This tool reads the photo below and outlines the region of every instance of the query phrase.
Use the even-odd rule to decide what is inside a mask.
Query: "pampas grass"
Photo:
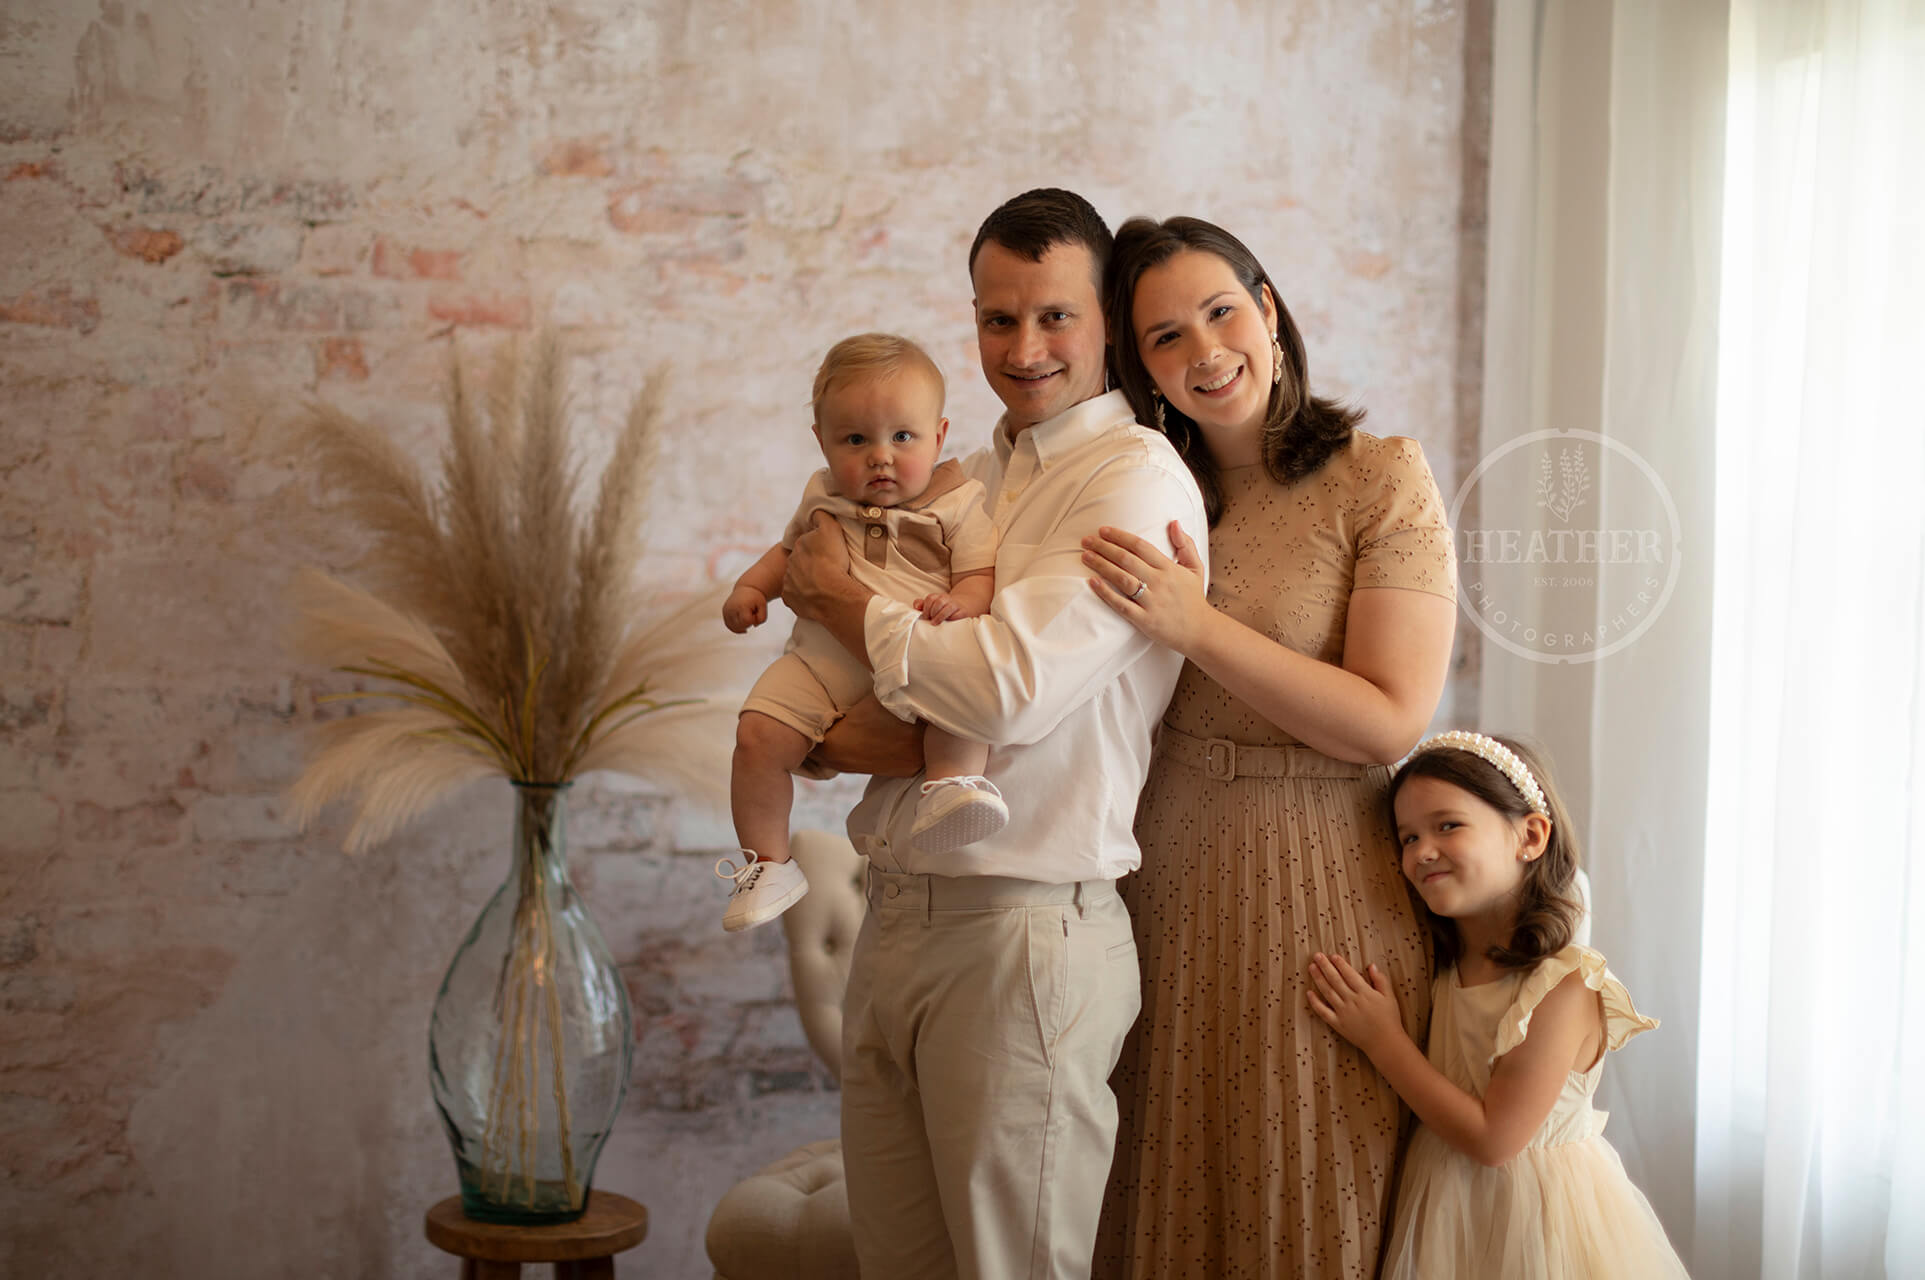
[[[631,405],[587,512],[577,511],[578,465],[570,453],[562,352],[548,332],[524,362],[511,350],[499,359],[479,405],[456,362],[447,391],[448,436],[438,484],[431,484],[385,433],[326,404],[309,404],[296,425],[300,447],[324,487],[372,542],[357,585],[315,569],[294,581],[294,650],[373,685],[332,697],[378,704],[317,728],[311,760],[292,790],[293,812],[304,827],[327,804],[344,797],[355,805],[348,850],[369,848],[470,780],[493,774],[524,784],[563,785],[585,771],[618,770],[676,785],[679,794],[721,806],[739,696],[755,663],[755,647],[717,643],[722,589],[655,619],[641,607],[636,580],[644,497],[655,454],[661,400],[653,378]],[[511,938],[490,1006],[498,1020],[478,1162],[484,1184],[504,1203],[535,1205],[541,1086],[553,1090],[565,1201],[579,1211],[587,1191],[574,1158],[556,954],[556,902],[542,873],[560,854],[546,822],[523,823],[530,814],[558,814],[554,793],[524,792]]]
[[[737,696],[754,653],[715,642],[719,600],[708,596],[658,619],[645,616],[636,579],[643,511],[660,415],[659,379],[652,378],[631,405],[587,511],[577,511],[578,465],[570,451],[563,354],[553,333],[543,333],[526,360],[510,349],[499,358],[479,400],[456,362],[445,399],[449,433],[436,485],[384,432],[325,403],[307,404],[295,425],[298,447],[342,515],[363,529],[372,545],[353,583],[315,569],[303,571],[293,586],[295,653],[371,682],[371,687],[331,696],[385,705],[320,727],[308,766],[290,793],[295,817],[304,826],[337,798],[354,802],[350,852],[378,843],[467,781],[493,772],[522,783],[564,783],[589,770],[614,769],[674,784],[683,794],[718,807],[723,801]]]

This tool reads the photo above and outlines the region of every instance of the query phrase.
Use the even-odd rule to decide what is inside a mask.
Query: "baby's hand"
[[[1396,995],[1388,980],[1374,963],[1368,967],[1368,977],[1357,972],[1343,957],[1317,953],[1311,960],[1312,989],[1308,994],[1309,1007],[1341,1035],[1373,1058],[1395,1038],[1404,1034]]]
[[[731,632],[741,635],[753,627],[761,625],[767,618],[767,599],[760,591],[752,587],[737,586],[726,599],[723,608],[723,620]]]
[[[964,607],[947,594],[938,592],[920,598],[913,602],[913,607],[919,610],[924,620],[937,624],[965,616]]]

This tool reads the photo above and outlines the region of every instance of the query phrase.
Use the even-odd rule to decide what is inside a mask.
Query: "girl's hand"
[[[1213,612],[1206,600],[1202,559],[1177,520],[1170,522],[1169,535],[1177,557],[1172,561],[1148,542],[1130,532],[1106,526],[1084,541],[1083,563],[1098,575],[1089,581],[1096,594],[1147,637],[1188,656]]]
[[[1359,973],[1342,957],[1317,953],[1310,964],[1313,989],[1307,994],[1310,1007],[1337,1032],[1375,1060],[1382,1049],[1404,1034],[1398,1001],[1392,985],[1375,964],[1368,966],[1367,975]]]
[[[730,594],[723,605],[723,619],[730,632],[742,634],[767,620],[767,600],[761,591],[749,586],[736,586]]]
[[[923,619],[933,624],[939,624],[965,615],[963,606],[951,598],[948,594],[939,592],[926,595],[914,601],[912,607],[919,611]]]

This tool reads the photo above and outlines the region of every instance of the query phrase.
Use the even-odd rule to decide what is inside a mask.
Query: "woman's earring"
[[[1273,332],[1272,339],[1273,365],[1273,386],[1280,384],[1283,376],[1283,364],[1284,354],[1278,336]]]
[[[1167,434],[1165,415],[1165,402],[1160,391],[1153,390],[1151,395],[1155,425],[1158,430]]]

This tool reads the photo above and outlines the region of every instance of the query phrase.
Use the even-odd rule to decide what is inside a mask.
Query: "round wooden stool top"
[[[647,1234],[647,1210],[643,1205],[618,1194],[591,1189],[584,1214],[573,1222],[538,1226],[479,1222],[464,1217],[459,1195],[441,1201],[426,1213],[425,1232],[428,1240],[443,1251],[463,1258],[514,1263],[575,1261],[607,1257],[636,1246]]]

